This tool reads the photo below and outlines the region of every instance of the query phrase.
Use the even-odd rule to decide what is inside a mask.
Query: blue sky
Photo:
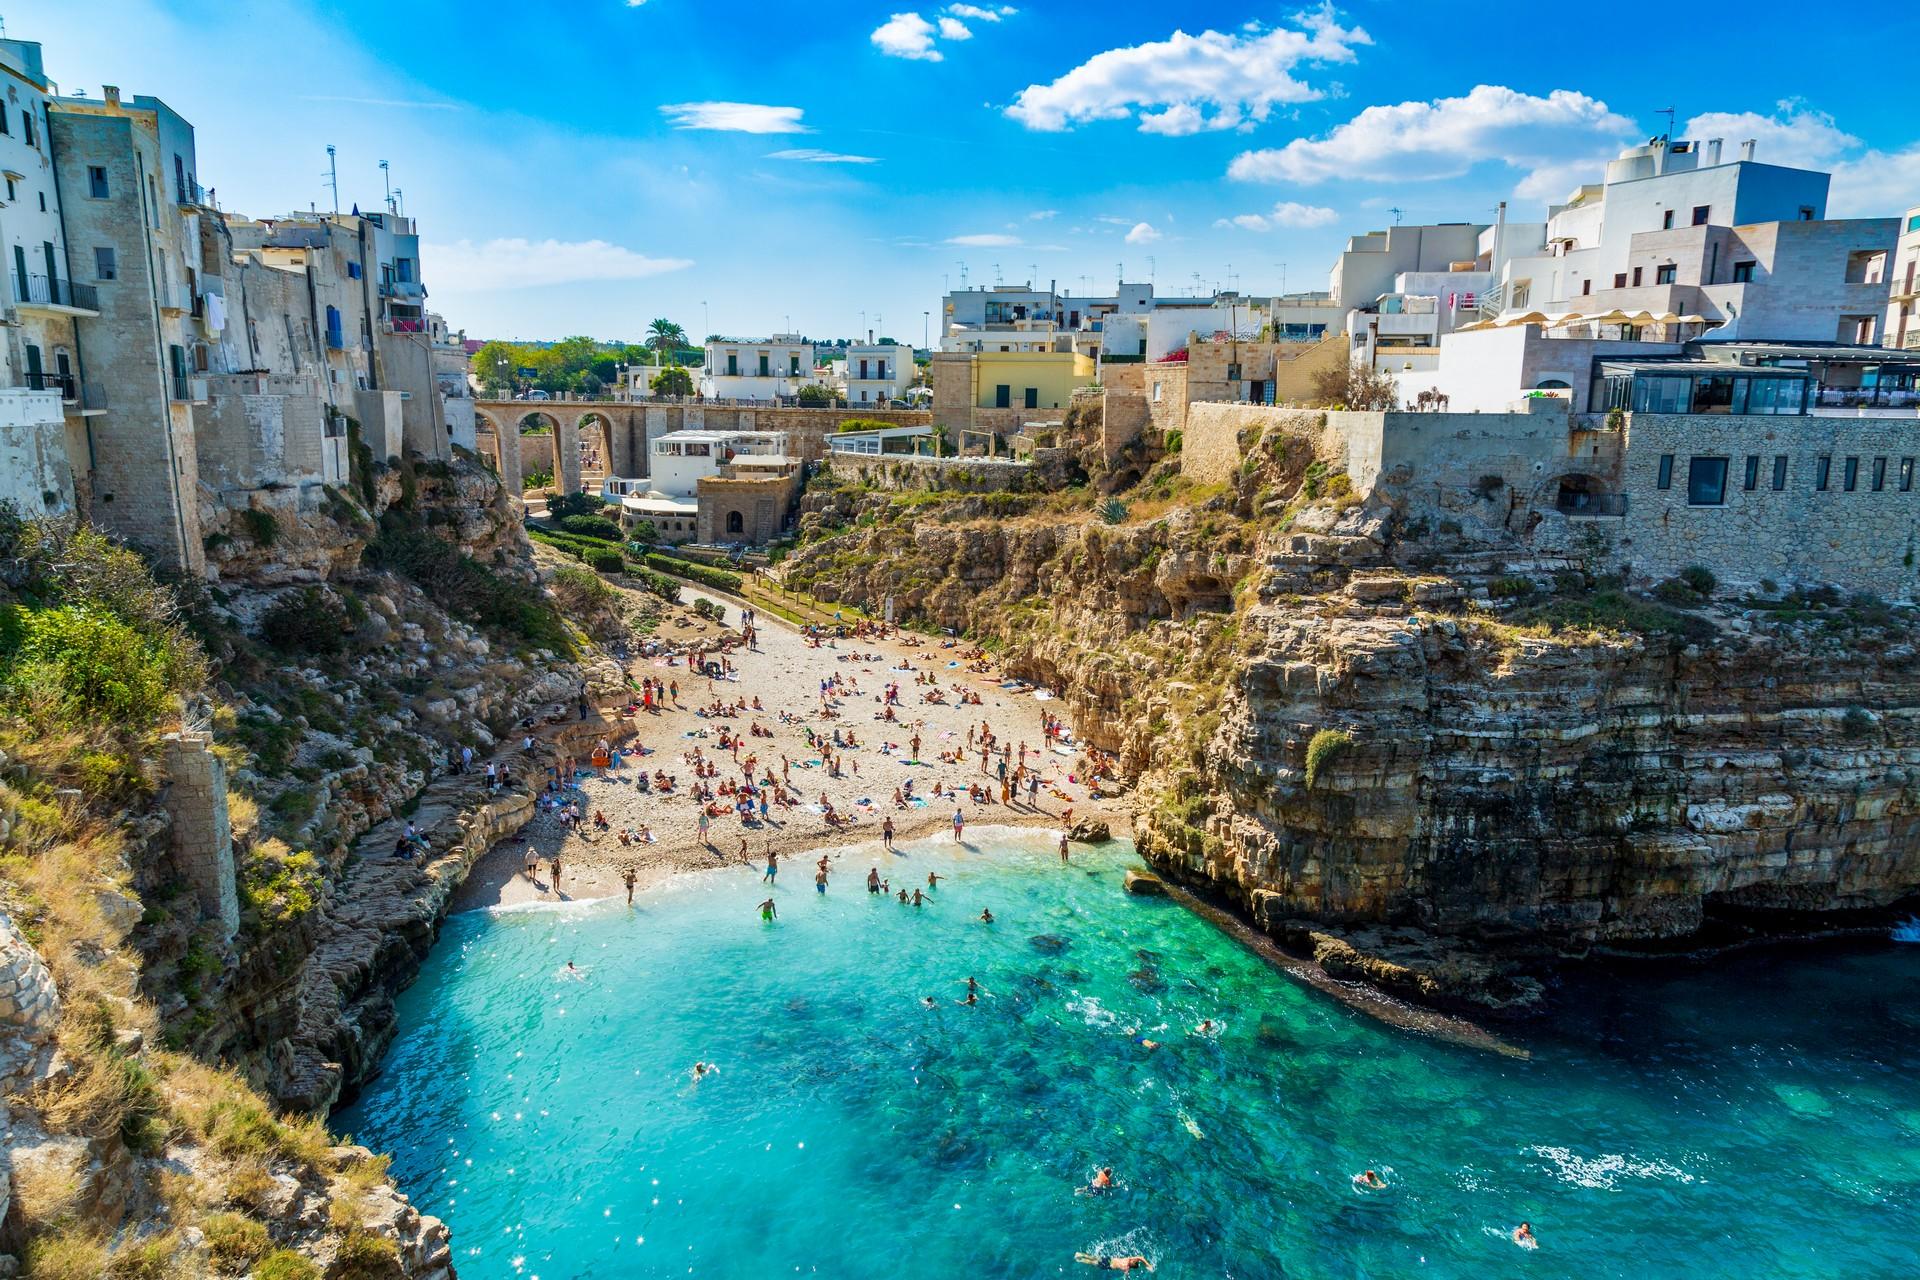
[[[1820,22],[1804,4],[1588,7],[1358,0],[1332,9],[1249,3],[838,3],[822,6],[703,0],[576,0],[538,5],[411,0],[405,5],[29,0],[6,7],[7,34],[44,43],[49,72],[66,92],[109,84],[163,98],[197,125],[201,175],[226,207],[257,215],[327,203],[325,144],[339,147],[342,204],[380,205],[384,158],[421,228],[432,305],[477,337],[638,336],[656,314],[695,332],[853,334],[874,325],[916,343],[945,286],[1036,278],[1076,291],[1110,291],[1118,269],[1170,292],[1228,284],[1263,293],[1324,283],[1344,236],[1393,221],[1486,220],[1503,197],[1515,218],[1533,218],[1619,146],[1663,129],[1668,105],[1689,136],[1759,139],[1758,159],[1834,170],[1833,216],[1886,215],[1920,201],[1920,125],[1899,91],[1895,50],[1920,50],[1920,9],[1885,5]]]

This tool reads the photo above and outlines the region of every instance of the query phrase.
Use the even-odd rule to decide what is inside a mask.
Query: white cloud
[[[643,7],[647,2],[647,0],[625,0],[626,7],[633,8]]]
[[[568,282],[640,279],[693,266],[690,259],[651,257],[602,240],[575,242],[503,238],[477,243],[469,239],[423,246],[424,255],[432,264],[436,287],[451,290],[515,289]]]
[[[962,235],[948,238],[945,243],[952,245],[967,247],[1008,247],[1020,245],[1021,241],[1019,237],[1006,234],[989,233]]]
[[[1271,211],[1265,214],[1244,214],[1216,220],[1214,226],[1236,226],[1250,231],[1265,232],[1279,227],[1296,228],[1313,228],[1329,225],[1339,220],[1339,214],[1332,208],[1310,205],[1289,201],[1282,201],[1275,204]]]
[[[1154,242],[1162,238],[1162,234],[1149,223],[1142,221],[1133,225],[1124,238],[1126,243],[1133,244],[1145,244]]]
[[[1711,112],[1693,117],[1686,123],[1685,136],[1703,142],[1715,138],[1723,139],[1722,161],[1738,159],[1740,142],[1756,140],[1756,161],[1798,168],[1829,168],[1862,143],[1860,139],[1838,128],[1830,114],[1806,109],[1791,101],[1782,101],[1775,116],[1764,116],[1754,112]]]
[[[1012,6],[1004,5],[995,8],[986,8],[966,3],[955,3],[947,5],[946,12],[960,18],[995,23],[1001,21],[1003,15],[1011,16],[1019,11]]]
[[[1168,39],[1104,51],[1047,84],[1032,84],[1020,92],[1005,113],[1032,130],[1059,131],[1088,121],[1128,119],[1137,109],[1142,131],[1173,135],[1232,128],[1267,119],[1273,105],[1315,100],[1325,93],[1292,75],[1300,65],[1354,61],[1355,49],[1372,43],[1364,30],[1339,26],[1329,5],[1298,17],[1302,28],[1231,34],[1208,30],[1193,36],[1177,29]]]
[[[1463,97],[1371,106],[1319,139],[1297,139],[1280,148],[1243,152],[1230,163],[1228,174],[1238,180],[1313,184],[1333,177],[1377,181],[1457,177],[1479,161],[1496,159],[1529,170],[1583,156],[1607,157],[1633,130],[1633,122],[1583,93],[1558,89],[1541,98],[1499,86],[1478,85]]]
[[[895,13],[883,24],[871,33],[870,41],[886,55],[914,60],[941,61],[944,56],[934,47],[935,27],[916,12]]]
[[[943,16],[937,19],[940,34],[944,39],[959,41],[971,39],[973,33],[964,23],[952,17]]]
[[[1030,212],[1027,216],[1028,220],[1035,221],[1049,220],[1057,216],[1059,211],[1054,209],[1043,209]]]
[[[836,164],[872,164],[878,162],[876,157],[839,153],[813,148],[796,148],[768,153],[767,159],[809,163]]]
[[[1915,143],[1889,154],[1874,148],[1834,166],[1827,216],[1835,218],[1897,216],[1916,203],[1914,175],[1920,172],[1920,143]],[[1764,159],[1764,154],[1756,153],[1756,159]]]
[[[812,131],[801,123],[803,108],[723,101],[708,101],[662,105],[659,109],[676,129],[726,131],[756,134],[805,133]]]

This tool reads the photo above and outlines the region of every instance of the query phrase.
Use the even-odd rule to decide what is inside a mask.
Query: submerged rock
[[[1158,876],[1148,872],[1132,869],[1125,873],[1124,887],[1127,892],[1138,895],[1148,896],[1163,895],[1166,891],[1165,886]]]

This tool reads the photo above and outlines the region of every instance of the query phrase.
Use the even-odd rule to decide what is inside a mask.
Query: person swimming
[[[1080,1189],[1083,1194],[1097,1194],[1112,1190],[1114,1186],[1113,1168],[1104,1166],[1097,1169],[1089,1183]]]
[[[1512,1233],[1512,1238],[1515,1244],[1528,1249],[1534,1249],[1538,1248],[1538,1243],[1531,1230],[1530,1223],[1523,1221]]]
[[[569,979],[577,981],[584,981],[586,976],[585,971],[578,969],[570,959],[557,976],[564,979]]]
[[[1384,1179],[1372,1169],[1368,1169],[1353,1177],[1352,1182],[1356,1189],[1363,1190],[1373,1190],[1384,1189],[1387,1185]]]
[[[1092,1254],[1081,1252],[1075,1255],[1076,1261],[1100,1269],[1128,1272],[1141,1269],[1151,1272],[1156,1270],[1155,1265],[1142,1255],[1118,1255]]]
[[[923,1008],[932,1009],[936,1007],[936,1002],[934,997],[926,996],[922,998]]]
[[[1201,1035],[1206,1035],[1211,1034],[1214,1029],[1215,1025],[1212,1019],[1206,1017],[1195,1029],[1195,1033]]]
[[[690,1073],[691,1079],[696,1082],[711,1074],[717,1073],[718,1069],[717,1065],[697,1060]]]
[[[995,921],[990,908],[984,908],[979,918],[981,922],[991,924]]]

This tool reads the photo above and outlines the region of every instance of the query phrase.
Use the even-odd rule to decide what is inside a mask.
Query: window
[[[1773,460],[1772,481],[1771,487],[1775,491],[1781,491],[1785,489],[1787,479],[1788,455],[1776,455]]]
[[[1683,376],[1642,376],[1635,379],[1632,408],[1636,412],[1677,414],[1689,412],[1693,383],[1691,378]]]
[[[1911,491],[1913,484],[1915,459],[1911,457],[1901,458],[1899,487],[1902,492]]]
[[[36,123],[30,106],[21,109],[22,138],[28,147],[37,147]]]
[[[1754,272],[1756,264],[1754,261],[1737,261],[1733,264],[1732,273],[1732,283],[1751,283],[1754,278]]]
[[[1829,487],[1830,481],[1831,457],[1822,455],[1816,459],[1816,490],[1825,492]]]
[[[1687,494],[1688,505],[1722,505],[1724,501],[1729,460],[1725,458],[1708,458],[1697,457],[1690,459]]]
[[[1697,206],[1692,209],[1691,225],[1698,226],[1707,225],[1710,215],[1710,206]]]
[[[1591,291],[1591,278],[1582,281],[1582,296],[1590,295]]]
[[[347,265],[347,273],[349,279],[360,279],[362,276],[362,271],[361,264],[356,261],[350,261]]]
[[[1883,457],[1875,457],[1872,462],[1871,479],[1871,489],[1876,492],[1883,491],[1885,486],[1887,467],[1887,459]]]
[[[0,136],[6,136],[11,134],[8,114],[4,103],[0,103]]]
[[[1798,221],[1810,222],[1815,220],[1815,209],[1811,206],[1800,206],[1798,213]]]
[[[1008,408],[1011,404],[1011,390],[1009,384],[997,384],[995,390],[995,408]]]
[[[1913,232],[1920,231],[1920,213],[1907,218],[1906,229],[1909,232]],[[0,127],[0,132],[4,132],[4,127]]]
[[[1632,269],[1632,285],[1639,288],[1642,285],[1643,273],[1643,268],[1637,266]]]
[[[1662,230],[1671,230],[1674,226],[1674,211],[1668,210],[1663,213],[1662,226]]]
[[[1161,401],[1162,397],[1162,383],[1157,381],[1153,383],[1152,392],[1152,400],[1157,403]]]
[[[1023,407],[1027,409],[1036,409],[1038,405],[1038,388],[1028,387],[1024,389],[1024,402]]]
[[[1661,490],[1667,490],[1671,488],[1674,459],[1674,454],[1662,454],[1659,459],[1657,481],[1657,488]]]
[[[1849,456],[1844,460],[1843,481],[1843,491],[1851,492],[1857,489],[1859,474],[1859,458],[1855,456]]]
[[[117,278],[117,265],[114,247],[96,246],[94,250],[96,279],[102,281],[110,281]]]
[[[1675,283],[1676,269],[1675,264],[1656,265],[1656,284],[1670,285]]]
[[[1757,455],[1749,455],[1746,459],[1745,473],[1743,487],[1745,491],[1752,491],[1757,488],[1761,458]]]
[[[17,200],[16,183],[14,178],[9,174],[6,178],[6,183],[7,201],[10,203]]]
[[[105,199],[109,197],[109,189],[107,171],[104,166],[87,166],[90,198]]]
[[[1626,273],[1615,273],[1613,280],[1613,287],[1617,289],[1626,287],[1628,278]]]

